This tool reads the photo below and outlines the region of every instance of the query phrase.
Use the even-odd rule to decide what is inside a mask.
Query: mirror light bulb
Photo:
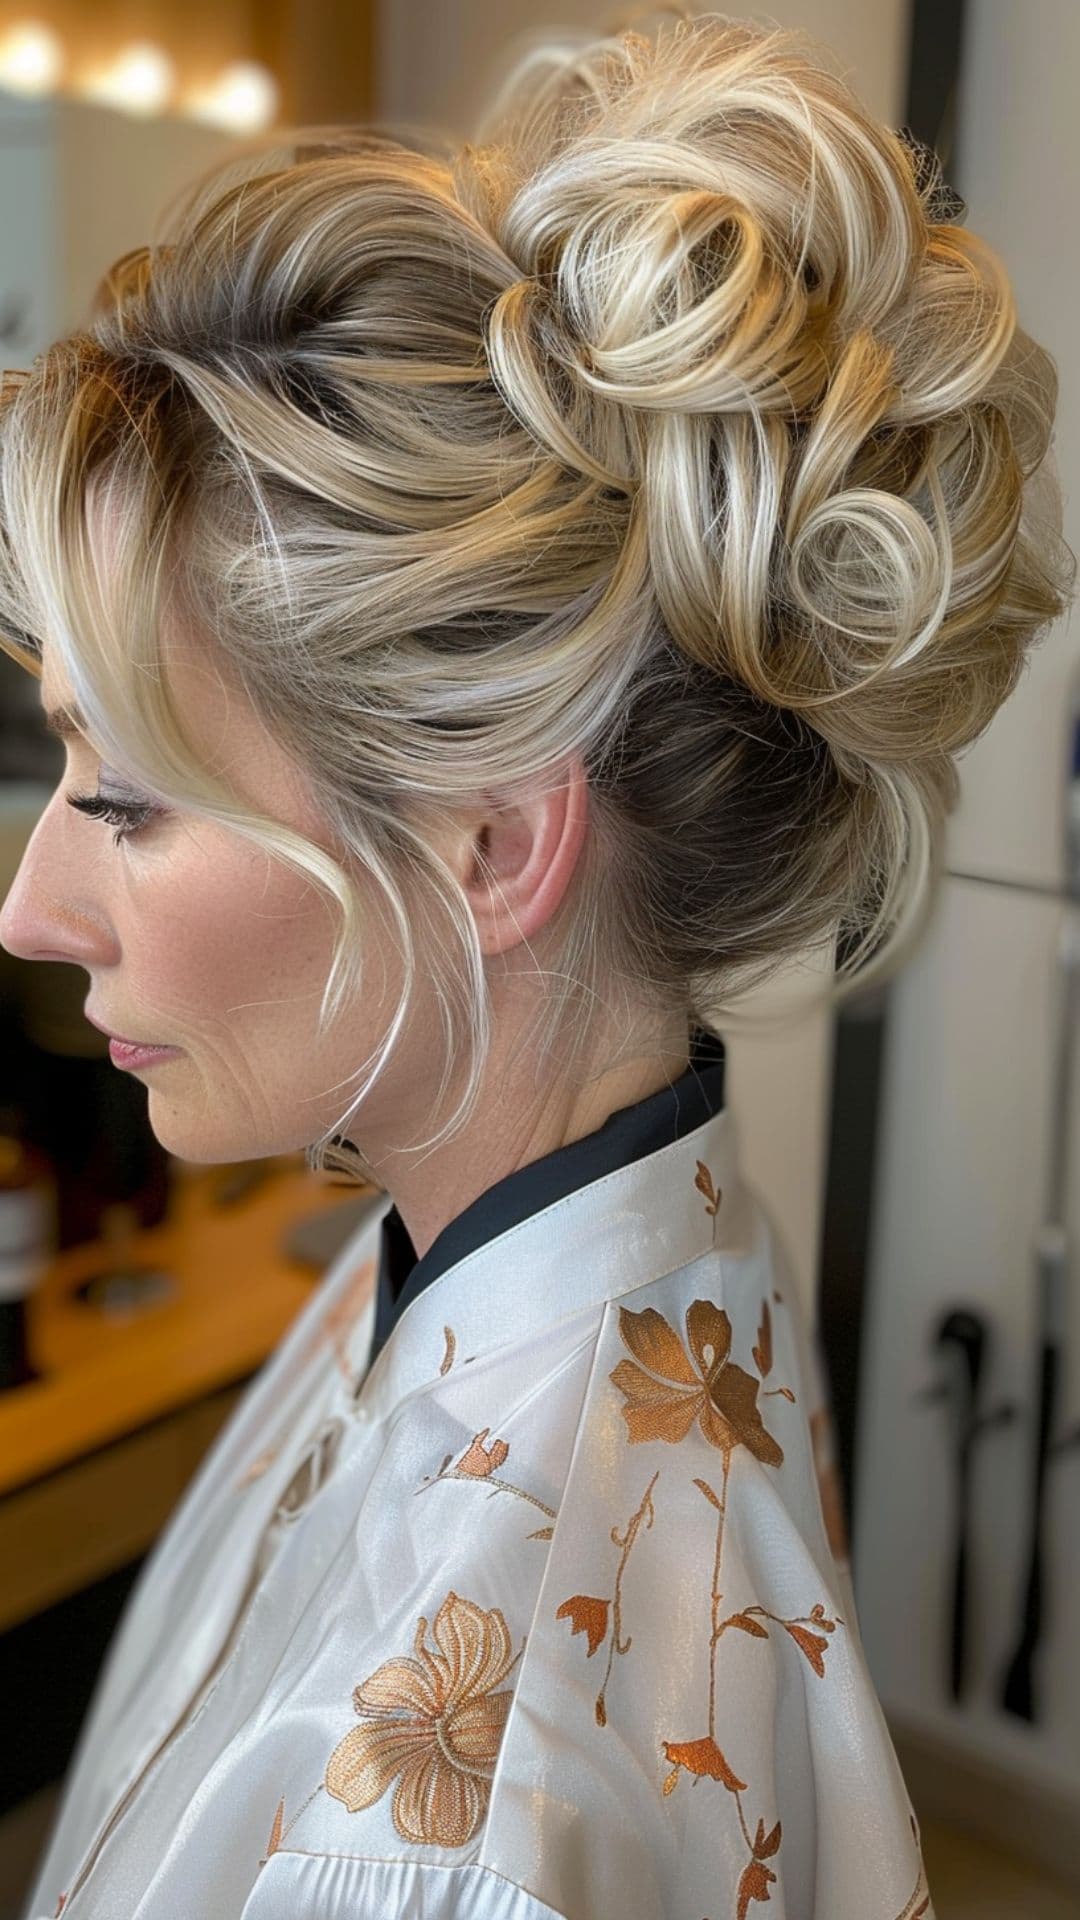
[[[126,47],[107,68],[89,80],[82,90],[87,97],[127,112],[146,115],[160,112],[166,105],[174,87],[175,73],[173,62],[162,48],[148,42],[139,42]]]
[[[272,124],[279,105],[279,90],[273,74],[262,63],[242,61],[226,66],[212,87],[188,98],[184,108],[192,117],[230,132],[256,132]]]
[[[63,68],[63,50],[58,36],[46,24],[35,22],[21,22],[0,36],[0,87],[26,94],[47,94],[55,88]]]

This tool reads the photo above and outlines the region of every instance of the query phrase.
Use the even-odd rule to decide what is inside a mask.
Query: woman
[[[86,968],[90,1016],[120,1037],[173,1049],[144,1067],[152,1128],[168,1150],[207,1163],[305,1148],[312,1168],[357,1169],[384,1190],[212,1449],[144,1569],[98,1687],[28,1910],[31,1920],[385,1920],[702,1920],[768,1908],[790,1920],[911,1920],[931,1913],[916,1824],[866,1665],[827,1486],[822,1379],[775,1226],[740,1174],[718,1030],[738,995],[807,949],[844,941],[833,1001],[902,960],[929,910],[959,751],[989,723],[1069,588],[1052,485],[1038,514],[1031,493],[1052,432],[1055,367],[1018,328],[1007,276],[910,141],[877,124],[801,36],[706,15],[596,41],[566,39],[519,59],[472,144],[420,151],[381,129],[323,130],[209,176],[178,211],[165,241],[117,263],[86,327],[7,382],[0,426],[0,625],[68,735],[68,779],[42,815],[0,919],[9,951]]]

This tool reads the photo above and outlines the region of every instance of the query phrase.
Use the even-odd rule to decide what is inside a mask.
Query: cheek
[[[263,1034],[279,1043],[285,1034],[294,1034],[299,1044],[315,1030],[322,989],[332,961],[335,910],[306,878],[269,863],[254,849],[238,852],[234,844],[224,856],[210,863],[203,852],[187,868],[178,860],[164,879],[151,912],[145,899],[133,903],[133,921],[124,944],[127,973],[142,1005],[162,1015],[161,1031],[179,1046],[210,1038],[218,1049],[232,1039],[241,1047]]]

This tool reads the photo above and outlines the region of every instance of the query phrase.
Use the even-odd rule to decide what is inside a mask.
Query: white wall
[[[153,237],[154,224],[170,197],[236,145],[232,136],[181,116],[134,116],[70,97],[26,97],[0,89],[0,283],[6,305],[26,316],[20,328],[2,338],[4,364],[23,366],[55,338],[82,323],[100,274],[120,255]]]
[[[457,134],[468,133],[473,113],[517,37],[564,25],[610,31],[642,10],[642,29],[648,28],[648,10],[614,6],[606,0],[484,0],[382,0],[377,11],[375,113],[384,118],[416,119],[443,125]],[[726,12],[807,30],[833,47],[845,73],[873,112],[895,123],[903,116],[908,0],[789,0],[763,11],[730,7]]]
[[[956,159],[972,225],[1001,252],[1014,283],[1020,321],[1057,359],[1060,382],[1056,454],[1065,498],[1065,534],[1074,550],[1080,550],[1080,168],[1080,7],[1075,0],[1044,0],[1031,12],[1006,0],[971,0]],[[1060,626],[1031,655],[1024,683],[964,761],[964,804],[952,827],[949,863],[953,870],[1057,887],[1061,879],[1062,764],[1053,728],[1063,711],[1067,675],[1076,656],[1080,627]]]

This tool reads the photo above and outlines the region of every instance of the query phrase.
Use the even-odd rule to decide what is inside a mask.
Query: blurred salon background
[[[1080,890],[1077,635],[1063,622],[1036,648],[1020,689],[962,763],[963,802],[950,822],[945,881],[922,948],[890,985],[773,1036],[729,1041],[729,1098],[738,1111],[745,1166],[784,1229],[831,1385],[836,1474],[865,1649],[918,1817],[937,1920],[1063,1920],[1080,1912],[1080,1666],[1075,1647],[1080,1568],[1080,1136],[1071,1049]],[[78,967],[19,961],[0,949],[0,1920],[16,1920],[102,1659],[140,1565],[208,1445],[374,1195],[309,1175],[301,1156],[205,1168],[167,1155],[149,1130],[143,1082],[111,1066],[105,1038],[83,1018],[88,978]],[[562,25],[607,30],[631,23],[633,8],[569,0],[45,0],[26,11],[0,3],[0,361],[16,368],[81,321],[104,266],[145,239],[172,192],[250,133],[277,126],[367,120],[468,134],[472,115],[521,39]],[[766,17],[827,41],[872,112],[926,141],[1013,277],[1021,322],[1056,357],[1061,383],[1057,447],[1069,545],[1080,551],[1080,5],[1065,0],[777,0]],[[0,900],[65,759],[42,726],[37,683],[0,653]]]

